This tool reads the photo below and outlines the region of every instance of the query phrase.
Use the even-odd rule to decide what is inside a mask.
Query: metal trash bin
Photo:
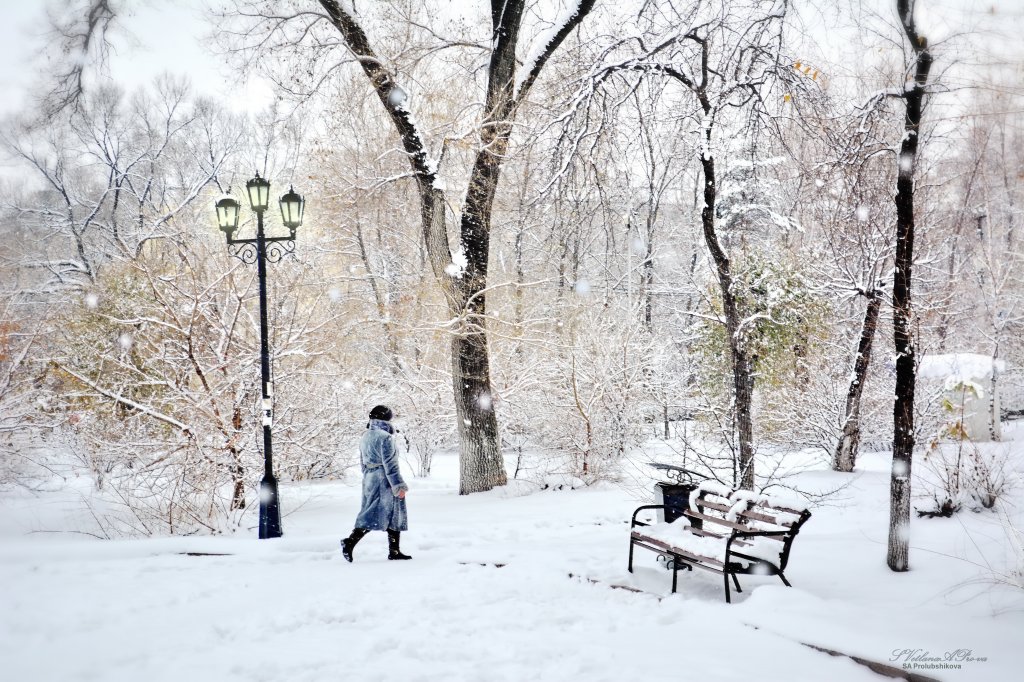
[[[695,482],[689,483],[659,482],[655,485],[655,505],[665,505],[665,509],[657,512],[659,522],[673,522],[683,515],[683,511],[688,511],[690,495],[699,485]],[[690,519],[691,526],[695,528],[701,528],[701,520]]]

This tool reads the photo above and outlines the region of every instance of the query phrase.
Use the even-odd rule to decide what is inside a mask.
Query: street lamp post
[[[304,211],[304,198],[292,189],[279,199],[283,224],[289,231],[289,236],[267,237],[264,232],[263,216],[269,204],[270,183],[256,172],[256,177],[245,183],[251,208],[257,217],[257,229],[255,238],[237,239],[233,236],[238,227],[240,203],[228,195],[216,203],[218,226],[224,232],[229,249],[233,255],[248,264],[257,263],[259,287],[262,397],[261,402],[264,457],[264,473],[260,488],[259,539],[281,537],[282,532],[277,480],[273,473],[272,447],[273,399],[268,334],[266,292],[266,262],[277,262],[285,255],[294,252],[296,231],[301,225]]]

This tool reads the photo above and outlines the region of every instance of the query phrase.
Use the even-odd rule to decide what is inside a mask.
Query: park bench
[[[721,574],[724,581],[726,603],[731,602],[730,579],[738,592],[743,592],[736,575],[778,575],[786,587],[791,586],[784,573],[787,566],[793,539],[811,515],[804,505],[747,490],[733,490],[712,481],[698,483],[690,495],[688,509],[673,510],[681,515],[675,521],[658,523],[638,520],[638,515],[645,510],[667,510],[665,505],[643,505],[634,511],[631,524],[628,570],[633,571],[634,547],[639,546],[665,556],[673,573],[672,592],[676,592],[678,571],[681,567],[691,571],[696,567]],[[668,520],[676,515],[665,513]]]

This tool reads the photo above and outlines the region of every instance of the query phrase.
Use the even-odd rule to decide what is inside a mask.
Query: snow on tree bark
[[[845,408],[845,418],[842,432],[834,453],[833,462],[834,470],[842,472],[853,472],[858,454],[861,430],[860,425],[860,417],[861,401],[867,376],[873,342],[876,331],[882,299],[882,292],[876,290],[867,294],[869,300],[858,345],[853,374],[847,396]]]

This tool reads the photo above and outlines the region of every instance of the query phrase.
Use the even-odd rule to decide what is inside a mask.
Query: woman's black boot
[[[388,560],[408,560],[412,558],[411,556],[403,554],[400,550],[400,532],[395,530],[388,530],[389,550]]]
[[[369,532],[368,529],[362,528],[354,528],[350,536],[341,541],[341,545],[343,556],[347,562],[352,562],[353,560],[352,552],[357,543]]]

